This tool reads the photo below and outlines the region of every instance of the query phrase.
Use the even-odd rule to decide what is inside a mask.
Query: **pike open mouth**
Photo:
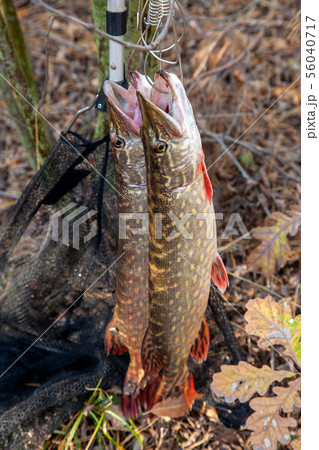
[[[161,123],[168,132],[176,136],[182,136],[188,131],[190,126],[194,121],[193,112],[181,81],[175,74],[170,74],[164,71],[160,71],[155,74],[154,83],[150,96],[145,96],[143,92],[138,88],[141,100],[141,107],[144,117],[148,117],[152,122]],[[137,72],[133,72],[132,75],[135,85],[141,75]]]
[[[140,110],[135,87],[131,84],[127,90],[114,82],[108,80],[103,83],[103,90],[107,103],[109,111],[112,116],[114,121],[120,126],[124,126],[128,132],[132,132],[139,136],[142,123],[142,114]],[[151,86],[148,87],[148,84],[144,76],[140,75],[139,79],[138,88],[146,95],[150,95]]]

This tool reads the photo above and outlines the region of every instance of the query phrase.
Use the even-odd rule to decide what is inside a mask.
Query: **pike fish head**
[[[202,156],[202,147],[199,132],[195,120],[192,108],[188,99],[182,83],[176,75],[160,71],[155,75],[154,86],[149,99],[140,89],[137,94],[143,118],[141,132],[148,169],[153,181],[152,186],[154,190],[171,190],[185,187],[196,179]]]
[[[145,157],[140,135],[140,129],[142,122],[142,117],[137,98],[135,86],[131,85],[127,90],[112,81],[106,80],[103,85],[103,91],[107,103],[109,115],[109,130],[111,145],[115,161],[115,168],[118,176],[123,184],[130,185],[136,185],[145,184]],[[151,86],[141,74],[139,78],[138,88],[146,95],[150,95]]]

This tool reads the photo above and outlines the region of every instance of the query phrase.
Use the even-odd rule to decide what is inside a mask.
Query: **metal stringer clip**
[[[172,26],[174,41],[171,45],[163,46],[163,40],[159,41],[158,48],[148,51],[144,59],[144,74],[147,75],[147,62],[151,54],[158,62],[161,71],[163,63],[170,65],[178,64],[182,81],[183,81],[183,74],[181,57],[179,44],[185,34],[186,28],[186,19],[182,9],[178,0],[146,0],[144,7],[141,0],[139,0],[139,11],[137,21],[137,26],[140,36],[137,44],[144,44],[146,47],[156,42],[161,34],[169,19]],[[176,25],[176,11],[180,14],[182,18],[183,29],[180,36],[178,36]],[[164,55],[172,50],[175,51],[176,57],[174,60],[168,59],[168,57],[164,58]],[[130,63],[135,50],[133,50],[130,55],[128,65],[128,72],[130,72]],[[148,82],[153,85],[152,80],[147,76]]]

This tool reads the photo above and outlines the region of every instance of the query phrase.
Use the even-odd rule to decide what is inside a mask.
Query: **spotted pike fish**
[[[154,88],[149,99],[140,90],[137,94],[143,118],[141,133],[144,146],[147,172],[148,205],[150,233],[149,238],[149,266],[150,318],[142,349],[143,366],[148,379],[162,374],[161,382],[154,398],[152,410],[171,417],[183,416],[191,407],[198,395],[195,391],[192,374],[188,370],[187,361],[190,354],[198,363],[206,359],[209,345],[209,333],[204,317],[208,299],[211,277],[222,293],[226,290],[228,279],[226,270],[217,251],[215,216],[212,201],[212,188],[205,166],[201,140],[192,109],[182,84],[177,76],[161,71],[155,75]],[[134,72],[133,76],[137,84],[140,75]]]
[[[114,157],[120,228],[120,233],[118,247],[116,304],[113,317],[106,330],[105,337],[105,347],[108,354],[112,351],[119,355],[128,350],[130,362],[124,383],[122,401],[123,412],[126,416],[136,417],[139,412],[138,392],[140,383],[144,375],[141,358],[141,346],[148,322],[148,304],[149,300],[148,285],[148,233],[141,229],[143,222],[135,213],[147,213],[147,193],[145,160],[142,142],[140,136],[140,129],[142,118],[137,99],[135,88],[131,85],[127,90],[110,81],[105,81],[103,87],[109,113],[109,129],[111,146]],[[146,96],[151,87],[143,76],[139,77],[138,86]]]

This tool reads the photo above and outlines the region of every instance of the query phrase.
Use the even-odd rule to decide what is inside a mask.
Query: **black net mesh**
[[[2,235],[0,243],[0,256],[2,275],[0,290],[0,448],[10,448],[37,447],[68,416],[79,409],[88,393],[86,387],[95,387],[102,377],[101,386],[106,389],[122,384],[128,363],[127,356],[120,357],[106,356],[103,346],[105,328],[111,316],[114,303],[116,250],[117,244],[117,210],[113,163],[107,137],[92,144],[76,133],[70,132],[60,137],[42,168],[33,178],[21,197]],[[230,349],[234,362],[241,358],[240,350],[227,317],[224,305],[218,295],[212,290],[208,312],[215,317]]]

